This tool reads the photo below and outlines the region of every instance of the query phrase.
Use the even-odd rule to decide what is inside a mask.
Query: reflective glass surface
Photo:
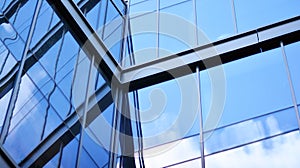
[[[155,146],[161,144],[176,140],[199,132],[198,107],[198,98],[196,80],[194,75],[187,76],[159,84],[139,90],[138,93],[139,98],[138,100],[140,109],[140,113],[141,119],[140,119],[143,136],[144,147],[146,148]],[[133,102],[130,102],[130,105],[134,107]]]
[[[283,0],[275,0],[277,1],[269,0],[263,0],[265,1],[257,0],[248,1],[240,0],[234,0],[236,14],[238,30],[239,32],[243,32],[261,27],[270,24],[290,18],[295,16],[299,16],[300,12],[298,6],[300,6],[300,1],[296,0],[290,0],[287,4],[287,1]]]
[[[222,97],[224,106],[220,106],[217,110],[221,110],[222,112],[219,118],[215,118],[217,122],[215,126],[219,127],[271,112],[289,107],[292,105],[292,99],[290,89],[280,47],[278,48],[235,61],[222,65],[225,77],[225,81],[221,81],[221,85],[225,85],[226,96]],[[201,73],[201,93],[203,108],[204,121],[208,120],[204,124],[206,130],[212,129],[210,121],[213,121],[208,116],[216,112],[213,106],[218,100],[217,94],[218,89],[218,85],[214,85],[210,82],[214,74],[212,69]],[[213,82],[219,82],[217,79]]]
[[[196,0],[197,20],[198,34],[199,46],[208,42],[204,41],[208,38],[211,42],[229,37],[235,34],[234,27],[234,17],[233,19],[231,4],[230,0]],[[207,37],[203,39],[203,36]]]
[[[298,130],[290,133],[254,143],[227,151],[206,157],[206,167],[215,167],[219,168],[232,167],[274,167],[278,168],[283,167],[299,167],[298,154],[300,143],[299,145],[300,139]]]

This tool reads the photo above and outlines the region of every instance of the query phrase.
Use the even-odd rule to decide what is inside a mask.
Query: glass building
[[[299,167],[300,139],[299,131],[300,125],[299,111],[300,101],[300,0],[254,0],[250,1],[236,0],[56,0],[0,0],[0,7],[0,157],[0,167],[110,167],[148,167],[203,167],[211,168],[236,167]]]

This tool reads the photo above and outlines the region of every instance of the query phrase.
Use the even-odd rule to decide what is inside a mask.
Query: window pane
[[[214,41],[228,37],[234,34],[234,26],[232,12],[231,4],[230,0],[196,0],[197,14],[197,25],[199,30],[198,35],[199,41],[199,45],[203,45],[203,44],[207,43],[206,39],[207,37],[210,41]]]
[[[276,138],[269,139],[231,150],[210,156],[206,158],[206,167],[208,168],[212,167],[213,168],[217,167],[220,168],[244,167],[248,168],[257,167],[273,167],[277,168],[286,167],[298,167],[300,166],[298,154],[300,149],[300,139],[299,132],[295,131],[290,133],[275,137]]]
[[[288,132],[294,130],[298,128],[295,112],[294,108],[292,106],[291,108],[267,115],[262,116],[258,118],[254,118],[237,124],[232,125],[209,132],[204,133],[205,141],[205,154],[210,154],[216,152],[226,150],[238,146],[252,142],[268,137]]]
[[[163,167],[172,165],[177,164],[184,161],[196,158],[201,156],[200,151],[200,145],[199,140],[200,140],[199,136],[193,136],[195,137],[188,138],[165,144],[144,150],[143,153],[145,165],[147,167]],[[136,157],[136,164],[139,165],[138,163],[138,159]],[[199,163],[196,167],[200,166]]]
[[[278,48],[232,62],[223,65],[225,76],[226,96],[223,101],[225,103],[219,123],[216,127],[219,127],[243,120],[260,115],[292,106],[292,100],[287,76],[280,48]],[[213,115],[214,111],[213,106],[218,97],[215,97],[219,94],[214,92],[217,88],[213,88],[213,85],[210,80],[210,71],[205,71],[201,73],[201,87],[204,121],[208,118],[208,115]],[[204,124],[209,125],[211,120]],[[205,129],[215,129],[213,128],[205,127]]]
[[[198,109],[198,98],[196,80],[194,75],[189,75],[173,80],[162,83],[142,89],[138,91],[140,109],[141,121],[141,125],[143,136],[144,147],[146,148],[151,147],[168,142],[183,138],[189,135],[195,134],[199,132]],[[133,106],[133,102],[129,102]]]
[[[88,119],[89,122],[91,122],[89,126],[85,129],[83,136],[83,146],[85,149],[87,153],[95,163],[98,167],[102,167],[109,162],[109,152],[111,140],[110,136],[111,136],[113,108],[113,104],[112,104],[104,111],[98,116],[94,116],[96,117],[95,119],[91,121]],[[93,111],[94,113],[100,113],[100,110],[100,109],[95,108],[99,111]],[[92,111],[89,112],[90,114]]]
[[[187,1],[187,2],[176,4],[178,5],[171,6],[167,8],[161,9],[160,13],[159,32],[159,51],[160,49],[159,58],[167,55],[174,54],[192,48],[196,46],[196,26],[194,22],[194,16],[192,11],[193,7],[192,1]]]
[[[300,7],[300,1],[298,0],[288,0],[290,1],[282,0],[262,0],[264,1],[258,0],[245,1],[243,0],[234,0],[235,6],[236,15],[237,19],[237,23],[239,32],[243,32],[254,29],[273,23],[287,19],[292,17],[297,16],[300,14],[299,5]]]

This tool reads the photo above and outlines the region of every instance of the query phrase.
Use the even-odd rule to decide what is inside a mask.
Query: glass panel
[[[207,39],[211,40],[209,41],[214,41],[222,39],[230,36],[234,34],[234,26],[232,12],[231,4],[230,0],[196,0],[197,20],[199,45],[202,45],[208,42]]]
[[[146,168],[147,167],[163,167],[172,165],[188,160],[196,158],[201,156],[200,151],[200,145],[199,140],[200,140],[199,136],[195,136],[195,137],[183,139],[170,143],[154,147],[154,148],[145,149],[143,152],[144,160]],[[136,159],[136,164],[139,165],[138,163],[138,159],[137,157]]]
[[[77,43],[73,37],[69,32],[66,32],[64,39],[64,40],[61,51],[59,57],[58,63],[57,66],[57,70],[60,70],[65,64],[69,63],[70,59],[75,55],[78,53],[79,47]],[[76,62],[71,62],[74,64],[70,66],[72,69],[75,63]],[[60,43],[59,41],[58,43]]]
[[[198,111],[198,105],[197,83],[194,75],[189,75],[180,78],[162,83],[142,89],[138,91],[139,97],[140,110],[141,120],[141,125],[143,136],[143,142],[145,148],[152,147],[161,144],[179,139],[199,132]],[[134,107],[132,102],[129,104]]]
[[[91,168],[98,168],[95,162],[91,157],[92,156],[88,154],[85,149],[83,149],[81,155],[80,159],[80,163],[79,167],[82,168],[88,168],[86,167]]]
[[[33,15],[35,10],[34,11],[37,1],[28,1],[22,6],[20,6],[19,11],[18,9],[10,19],[9,19],[11,24],[15,27],[17,31],[20,35],[24,41],[26,41],[31,23]]]
[[[8,75],[11,70],[16,66],[17,62],[13,56],[9,51],[5,49],[6,50],[1,53],[0,54],[0,79],[1,79],[7,75]]]
[[[100,22],[103,22],[103,20],[100,20],[99,16],[100,10],[101,5],[100,5],[102,1],[98,3],[86,14],[86,18],[91,26],[96,30],[97,30]]]
[[[112,0],[122,14],[125,15],[125,4],[123,0]]]
[[[243,167],[249,168],[256,167],[273,167],[277,168],[286,167],[298,167],[300,166],[298,154],[300,150],[300,139],[299,132],[295,131],[287,134],[282,135],[269,139],[231,150],[213,155],[206,158],[206,167],[211,168],[209,167],[215,168],[215,167],[219,168]]]
[[[288,62],[289,68],[291,74],[291,78],[292,80],[295,93],[297,101],[297,104],[300,104],[300,75],[299,77],[300,68],[299,63],[300,65],[300,42],[296,42],[298,43],[295,43],[285,46],[285,50]]]
[[[24,117],[9,133],[3,146],[7,150],[14,160],[18,163],[34,149],[39,143],[41,139],[42,128],[44,120],[45,112],[47,107],[47,103],[45,99],[44,98],[41,102],[29,111]]]
[[[157,58],[157,14],[155,13],[152,13],[144,15],[134,18],[131,18],[130,22],[131,26],[131,33],[132,43],[134,54],[135,64],[140,64],[154,59]],[[130,60],[126,60],[127,63]],[[145,20],[147,20],[146,24]]]
[[[33,104],[33,105],[38,103],[40,99],[41,98],[37,98],[33,97],[36,95],[40,95],[36,97],[41,97],[41,94],[37,92],[37,89],[32,81],[28,76],[26,73],[22,78],[19,91],[18,94],[18,98],[16,102],[13,115],[16,115],[17,113],[26,103]],[[28,111],[27,109],[26,111]]]
[[[43,1],[43,4],[41,10],[40,10],[36,25],[34,33],[32,39],[31,44],[30,44],[32,49],[42,37],[48,33],[48,31],[52,28],[54,23],[55,23],[55,18],[57,18],[57,16],[56,14],[46,1]]]
[[[65,168],[71,167],[69,168],[73,167],[76,167],[76,161],[78,145],[78,141],[77,139],[79,135],[76,137],[69,137],[71,138],[75,138],[64,147],[61,161],[61,165],[59,166],[63,167],[67,167]]]
[[[0,105],[1,109],[0,112],[1,110],[0,115],[0,129],[2,128],[4,120],[9,104],[10,98],[11,98],[12,88],[10,91],[3,96],[0,100]]]
[[[0,38],[5,46],[12,54],[16,59],[16,60],[20,60],[22,56],[23,48],[25,43],[24,40],[21,39],[19,34],[16,31],[13,26],[9,23],[2,22],[0,26]]]
[[[219,121],[212,127],[211,118],[208,121],[208,116],[213,117],[215,112],[213,106],[218,97],[216,92],[218,88],[214,88],[210,80],[211,76],[210,71],[205,71],[201,72],[201,88],[204,120],[206,130],[212,129],[233,123],[253,117],[292,106],[291,95],[287,76],[282,57],[280,47],[266,52],[261,53],[229,63],[223,65],[225,76],[225,80],[222,84],[226,86],[226,96],[224,101],[225,105],[223,110],[218,118],[212,118],[216,121]],[[217,83],[221,81],[213,81]],[[222,108],[218,109],[222,111]]]
[[[265,1],[257,0],[246,1],[242,0],[234,0],[237,20],[238,30],[239,32],[243,32],[260,27],[273,23],[287,19],[295,16],[299,16],[300,12],[299,8],[300,4],[300,0],[289,0],[288,2],[285,0],[263,0]],[[263,18],[262,16],[263,13]]]
[[[106,164],[108,163],[109,156],[109,152],[111,140],[110,136],[111,136],[113,107],[113,105],[110,105],[102,114],[99,108],[96,108],[96,111],[92,111],[88,112],[90,113],[93,112],[93,114],[97,113],[101,113],[98,116],[93,116],[97,118],[88,118],[88,123],[90,123],[88,127],[86,128],[85,129],[83,136],[83,146],[85,149],[87,153],[91,158],[91,159],[95,161],[98,167],[102,167]]]
[[[159,26],[159,57],[162,57],[168,55],[174,54],[184,50],[192,48],[196,46],[196,26],[194,22],[194,16],[192,11],[193,7],[192,1],[186,1],[188,2],[181,3],[161,10],[159,15],[160,19]]]
[[[207,132],[204,134],[205,138],[205,153],[208,154],[224,150],[241,145],[259,140],[260,139],[276,135],[294,130],[298,128],[295,112],[293,106],[291,108],[274,113],[257,118],[252,119],[233,125],[228,126],[223,128],[217,129],[211,132]],[[247,134],[241,134],[245,132]]]
[[[147,12],[151,12],[156,10],[157,8],[157,0],[144,0],[146,1],[142,1],[139,3],[131,2],[130,0],[131,5],[130,6],[130,15],[133,15],[134,13],[135,16],[147,13]]]
[[[116,8],[114,7],[110,1],[109,1],[108,5],[108,9],[109,9],[107,12],[106,23],[104,31],[104,40],[105,44],[110,52],[111,52],[114,58],[117,62],[120,62],[121,46],[122,41],[123,37],[123,26],[124,20],[118,12]]]

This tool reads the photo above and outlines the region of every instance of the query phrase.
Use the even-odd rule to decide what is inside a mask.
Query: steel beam
[[[88,56],[90,58],[95,55],[95,64],[99,65],[99,70],[100,72],[108,83],[111,83],[112,80],[119,82],[119,78],[121,71],[120,67],[102,41],[95,30],[91,26],[81,11],[78,7],[73,1],[65,0],[47,0],[52,7],[61,19],[66,25],[73,36]]]
[[[220,65],[220,61],[214,60],[220,58],[222,64],[246,57],[257,53],[278,47],[282,40],[286,45],[300,40],[300,16],[287,20],[254,30],[247,32],[222,40],[214,42],[213,43],[198,47],[169,56],[151,61],[143,64],[137,65],[123,69],[120,80],[121,84],[128,86],[130,91],[143,88],[155,84],[191,73],[190,71],[185,71],[184,68],[188,68],[195,73],[196,66],[200,65],[200,70],[202,70]]]

